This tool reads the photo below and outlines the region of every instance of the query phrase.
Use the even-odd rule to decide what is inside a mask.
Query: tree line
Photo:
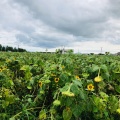
[[[14,47],[14,48],[10,46],[4,46],[0,44],[0,51],[13,52],[26,52],[26,49],[18,48]]]

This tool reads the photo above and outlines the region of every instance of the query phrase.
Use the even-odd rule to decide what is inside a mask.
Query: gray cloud
[[[67,38],[63,36],[55,37],[56,36],[52,36],[48,35],[50,36],[42,35],[37,34],[28,36],[23,34],[17,34],[16,37],[18,41],[19,42],[20,42],[25,45],[37,47],[46,48],[46,47],[49,48],[54,48],[65,45],[69,45],[69,43],[68,42],[70,37]],[[71,42],[72,44],[72,41]]]
[[[118,19],[120,19],[120,11],[119,13],[120,5],[120,0],[116,0],[112,1],[114,0],[109,0],[110,5],[109,9],[109,13],[110,12],[112,17],[114,17]]]
[[[5,0],[0,3],[0,16],[2,16],[0,20],[0,30],[5,30],[3,31],[11,32],[16,31],[15,34],[16,42],[21,43],[25,45],[44,48],[53,48],[61,46],[61,45],[70,46],[75,42],[88,41],[105,41],[105,40],[110,42],[113,44],[120,44],[120,39],[119,41],[120,33],[120,14],[119,10],[120,6],[120,1],[118,0],[115,1],[111,0],[102,0],[98,1],[94,0],[80,0],[82,1],[76,0],[40,0],[36,1],[32,0]]]
[[[75,36],[76,38],[80,36],[84,37],[85,38],[94,38],[98,37],[102,38],[102,37],[106,38],[109,37],[113,30],[115,31],[117,29],[114,29],[114,23],[110,23],[109,21],[112,17],[112,19],[117,19],[113,17],[115,16],[119,16],[120,12],[118,10],[120,5],[119,4],[119,0],[117,0],[114,2],[111,0],[100,0],[102,1],[90,0],[84,1],[84,0],[79,2],[79,0],[71,1],[73,0],[50,0],[52,1],[44,0],[38,0],[38,2],[37,2],[30,0],[25,0],[17,1],[19,0],[14,0],[23,6],[27,7],[30,12],[31,14],[32,12],[33,17],[44,22],[44,24],[48,25],[50,27],[54,28],[59,32],[64,32],[67,34],[71,34]],[[105,36],[106,31],[109,32],[109,36],[106,34]]]
[[[37,2],[35,2],[31,0],[23,0],[19,1],[16,2],[18,2],[25,6],[27,6],[29,10],[33,13],[34,17],[41,20],[46,24],[57,29],[58,30],[63,31],[69,34],[74,34],[72,35],[79,36],[89,37],[99,36],[99,34],[98,33],[103,31],[104,29],[105,24],[106,26],[107,17],[105,13],[106,9],[105,6],[107,6],[106,4],[106,0],[99,2],[97,2],[94,0],[90,2],[90,0],[86,1],[83,1],[79,2],[78,0],[74,1],[70,0],[71,1],[65,0],[50,0],[52,1],[44,0],[40,0]]]

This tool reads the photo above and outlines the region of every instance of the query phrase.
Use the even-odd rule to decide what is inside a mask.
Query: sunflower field
[[[54,54],[34,52],[33,53],[27,52],[22,53],[16,52],[1,52],[0,55],[0,120],[120,120],[120,56],[112,55],[93,55],[75,54],[71,53],[63,54],[56,53]]]

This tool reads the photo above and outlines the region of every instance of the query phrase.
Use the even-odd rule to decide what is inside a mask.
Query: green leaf
[[[28,89],[32,89],[32,86],[28,85],[27,87]]]
[[[28,101],[29,103],[33,101],[32,100],[31,98],[28,98]]]
[[[20,70],[26,71],[27,70],[28,72],[29,68],[29,65],[25,65],[21,67]]]
[[[15,118],[13,117],[11,118],[8,119],[10,120],[15,120]]]
[[[72,84],[71,88],[70,89],[73,93],[77,95],[78,93],[79,95],[79,89],[77,85],[76,84]]]
[[[46,113],[45,109],[44,109],[40,111],[39,115],[39,119],[42,120],[46,119],[47,116]]]
[[[58,100],[55,100],[53,103],[54,106],[58,106],[62,103]]]
[[[104,64],[103,64],[99,67],[105,71],[103,72],[107,72],[108,70],[107,66]]]
[[[85,94],[83,90],[80,90],[79,92],[81,99],[85,100]]]
[[[98,71],[99,70],[99,66],[97,65],[93,65],[92,68],[92,72]]]
[[[74,99],[68,97],[64,100],[67,100],[65,101],[64,102],[66,106],[69,106],[74,103],[73,102]]]
[[[9,105],[9,101],[2,101],[2,107],[5,108]]]
[[[6,113],[0,113],[0,118],[4,120],[5,120],[5,118],[9,115]]]
[[[10,85],[13,86],[14,84],[12,80],[9,80]]]
[[[78,104],[74,105],[76,104],[72,105],[71,109],[74,116],[77,118],[79,117],[84,109],[84,102],[82,105]]]
[[[82,82],[79,80],[73,80],[73,84],[74,83],[80,87],[82,87]]]
[[[35,67],[38,67],[38,65],[36,64],[32,65]]]
[[[15,102],[15,96],[13,95],[9,95],[7,96],[6,96],[5,100],[9,102],[9,104],[11,104]]]
[[[69,90],[68,89],[70,84],[65,83],[67,84],[62,88],[60,90],[61,92]]]
[[[72,116],[72,111],[69,109],[64,109],[63,112],[63,119],[66,120],[70,120]]]
[[[111,113],[114,113],[118,107],[119,106],[119,102],[117,97],[113,95],[109,97],[109,108]]]
[[[109,96],[105,93],[101,91],[100,93],[99,93],[102,98],[107,99]]]
[[[106,118],[107,116],[108,118],[109,113],[106,111],[104,113]]]
[[[87,73],[82,73],[82,75],[84,78],[88,78],[89,74]]]
[[[110,76],[109,72],[105,72],[103,76],[105,78],[106,78],[108,81]]]
[[[45,84],[52,82],[49,80],[45,80],[44,83],[47,83]]]
[[[97,113],[98,111],[98,109],[95,105],[93,108],[93,112]]]
[[[120,86],[118,85],[117,86],[116,84],[115,89],[119,94],[120,92]]]

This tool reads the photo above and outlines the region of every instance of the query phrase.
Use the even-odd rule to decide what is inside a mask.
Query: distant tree
[[[6,51],[8,51],[8,46],[6,46]]]
[[[117,55],[120,55],[120,52],[118,52]]]
[[[105,52],[105,55],[110,55],[110,52]]]
[[[4,51],[9,52],[7,51],[16,52],[26,52],[26,50],[21,48],[19,48],[17,49],[16,47],[14,48],[10,46],[6,46],[6,47],[1,45],[0,43],[0,51]]]
[[[94,55],[94,53],[90,53],[90,55]]]
[[[2,51],[2,45],[0,43],[0,51]]]
[[[11,51],[12,52],[13,51],[13,47],[7,46],[6,47],[6,51]]]
[[[56,54],[62,54],[62,50],[60,49],[56,49]]]
[[[98,53],[98,55],[105,55],[102,53]]]
[[[71,54],[74,53],[74,50],[72,49],[70,49],[65,52]]]
[[[17,52],[17,48],[15,48],[17,47],[13,48],[13,52]]]
[[[2,51],[6,51],[6,49],[3,45],[2,47]]]
[[[18,48],[18,52],[26,52],[26,50],[21,48]]]

